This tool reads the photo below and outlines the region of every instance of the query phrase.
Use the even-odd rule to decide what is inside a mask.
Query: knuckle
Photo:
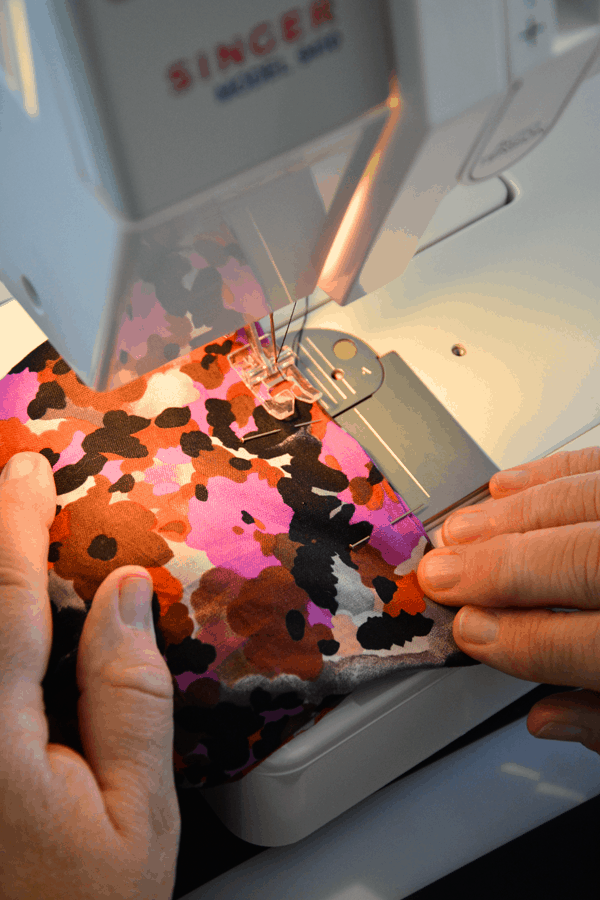
[[[504,534],[496,537],[486,543],[485,554],[486,561],[485,574],[487,593],[491,596],[501,596],[507,600],[515,593],[515,573],[519,572],[522,567],[518,560],[521,541],[519,539],[523,536],[512,534]],[[477,572],[479,582],[483,572]]]
[[[522,492],[513,498],[515,506],[513,514],[519,526],[518,530],[528,532],[541,527],[540,523],[543,516],[543,508],[544,504],[540,502],[540,488],[545,486],[535,486],[529,491]]]
[[[551,507],[551,521],[545,525],[574,524],[595,519],[596,510],[600,510],[600,480],[595,475],[586,473],[578,476],[568,477],[558,485],[551,485],[547,500]],[[568,522],[563,521],[567,518]]]
[[[116,661],[103,668],[98,674],[98,682],[103,685],[111,691],[130,691],[163,701],[173,702],[174,692],[173,679],[162,658],[160,662],[132,661],[128,663]]]
[[[523,640],[529,651],[529,657],[531,661],[542,660],[554,666],[557,662],[557,647],[547,626],[552,613],[546,610],[536,610],[531,614],[521,617],[526,624]],[[561,653],[565,648],[561,647]]]
[[[597,608],[600,597],[600,536],[595,530],[585,529],[575,529],[560,551],[556,553],[553,560],[555,569],[567,581],[563,588],[588,607]]]
[[[506,518],[516,531],[532,531],[567,524],[600,521],[600,477],[594,473],[580,473],[578,477],[563,477],[558,484],[547,482],[533,486],[528,490],[502,501],[506,503]]]
[[[600,478],[595,476],[591,480],[587,479],[581,484],[582,500],[585,511],[585,517],[587,521],[600,521]]]
[[[512,664],[515,674],[543,683],[559,673],[561,682],[552,682],[576,686],[586,680],[585,674],[589,668],[588,648],[583,649],[580,641],[565,640],[561,635],[562,623],[561,619],[571,614],[542,609],[521,612],[517,619],[513,619],[509,642],[512,652]]]
[[[556,646],[556,653],[561,657],[560,662],[563,671],[567,672],[573,682],[581,687],[592,687],[597,685],[600,672],[597,661],[600,657],[600,620],[599,616],[594,616],[592,621],[587,623],[585,641],[574,639],[568,642],[561,642],[557,635]]]
[[[587,472],[600,470],[600,447],[594,446],[573,451],[565,451],[561,454],[556,454],[556,456],[563,456],[567,475],[573,475]]]
[[[534,463],[534,468],[544,482],[571,476],[600,470],[600,447],[594,446],[571,451],[564,450],[555,453]]]
[[[582,652],[594,662],[600,660],[600,617],[595,617],[594,625],[592,627],[590,637],[591,653],[588,653],[588,647],[582,647]],[[600,671],[598,671],[597,678],[600,678]]]

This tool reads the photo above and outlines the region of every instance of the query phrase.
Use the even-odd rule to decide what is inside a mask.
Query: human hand
[[[532,736],[575,741],[600,754],[600,447],[576,451],[564,452],[518,467],[529,479],[509,487],[507,478],[518,470],[508,470],[494,475],[490,483],[491,500],[454,512],[445,522],[441,532],[445,547],[431,551],[421,561],[416,575],[427,596],[442,604],[465,607],[454,617],[453,632],[457,646],[472,658],[513,676],[530,681],[583,688],[550,696],[532,706],[526,724]]]
[[[77,680],[80,691],[78,718],[85,759],[70,748],[50,742],[41,685],[50,656],[52,620],[47,588],[48,530],[55,515],[56,494],[50,464],[40,453],[18,453],[9,460],[0,477],[0,810],[0,896],[9,900],[57,900],[67,895],[74,900],[95,900],[103,896],[142,900],[166,900],[172,896],[180,829],[179,808],[175,791],[172,758],[173,734],[173,693],[171,675],[156,645],[150,610],[152,583],[145,569],[131,566],[113,571],[100,586],[85,621],[78,652]],[[125,576],[142,577],[148,587],[133,595],[140,605],[134,617],[132,608],[119,616],[119,590],[141,582],[125,580]]]

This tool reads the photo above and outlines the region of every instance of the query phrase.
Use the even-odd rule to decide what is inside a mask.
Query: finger
[[[47,563],[49,540],[49,529],[55,514],[56,495],[51,467],[47,459],[38,453],[25,452],[15,454],[4,467],[0,481],[0,672],[0,695],[5,701],[10,693],[29,689],[29,697],[37,697],[38,707],[41,702],[40,685],[47,667],[51,642],[51,613],[47,590]]]
[[[533,736],[545,739],[575,741],[581,743],[593,752],[600,753],[600,694],[590,690],[581,690],[561,693],[547,697],[535,704],[530,711],[527,720],[527,728]]]
[[[492,497],[499,498],[535,485],[550,482],[562,477],[592,472],[600,470],[600,447],[590,447],[579,450],[558,452],[542,459],[537,460],[496,473],[490,481],[489,487]]]
[[[521,534],[503,534],[481,542],[454,545],[430,551],[420,561],[417,572],[419,584],[427,596],[436,601],[454,606],[461,606],[466,603],[497,607],[508,607],[518,605],[594,609],[600,607],[600,526],[596,523],[583,523],[559,528],[542,529]]]
[[[478,505],[457,510],[446,519],[442,528],[442,538],[445,545],[487,539],[502,533],[522,533],[539,529],[557,527],[584,522],[600,522],[600,473],[594,472],[562,477],[550,482],[534,486],[501,499],[488,500]]]
[[[107,577],[98,590],[87,615],[79,645],[77,663],[77,680],[81,694],[78,707],[80,734],[86,758],[96,778],[111,818],[119,830],[134,837],[150,817],[165,828],[174,828],[179,816],[174,784],[173,762],[173,687],[171,675],[157,647],[151,612],[152,584],[147,572],[140,567],[128,566],[116,570]],[[131,576],[135,576],[129,600],[138,610],[122,613],[122,601],[130,587]]]
[[[517,609],[483,610],[466,605],[456,616],[453,625],[453,632],[457,645],[470,656],[507,674],[529,681],[600,690],[600,613],[585,611],[561,612],[544,609],[529,610]]]

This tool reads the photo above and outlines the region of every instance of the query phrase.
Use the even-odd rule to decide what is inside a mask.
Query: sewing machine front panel
[[[248,3],[224,0],[216,4],[179,0],[174,10],[160,0],[148,0],[143,4],[90,0],[68,4],[78,33],[85,35],[91,79],[102,101],[113,164],[119,169],[129,213],[137,218],[166,207],[331,131],[387,99],[389,58],[385,42],[381,4],[346,0],[343,4],[320,0],[295,4],[271,0]]]

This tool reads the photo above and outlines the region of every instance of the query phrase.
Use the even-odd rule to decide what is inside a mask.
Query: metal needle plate
[[[305,329],[301,331],[290,331],[284,344],[295,352],[297,367],[305,378],[324,395],[319,403],[331,417],[351,408],[374,394],[382,384],[384,376],[383,368],[377,356],[369,346],[354,336],[332,330],[318,329]]]

